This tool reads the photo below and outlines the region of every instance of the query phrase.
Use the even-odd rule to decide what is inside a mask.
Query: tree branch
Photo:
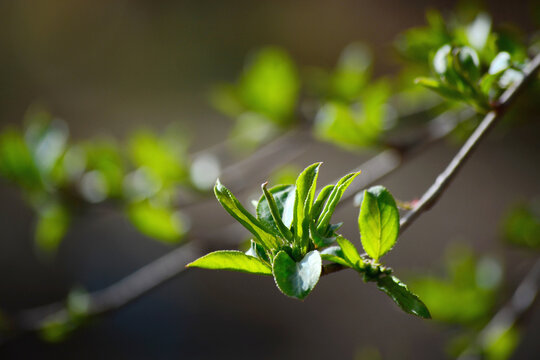
[[[524,68],[524,76],[522,80],[516,83],[502,94],[498,103],[493,110],[487,113],[485,117],[448,165],[444,171],[439,175],[433,184],[422,196],[414,208],[402,217],[400,225],[400,231],[403,232],[417,219],[420,214],[430,209],[439,198],[477,147],[480,142],[501,118],[512,101],[515,99],[517,95],[536,74],[540,68],[540,55],[538,55]]]

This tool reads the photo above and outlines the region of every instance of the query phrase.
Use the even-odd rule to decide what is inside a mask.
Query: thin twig
[[[422,213],[429,210],[447,188],[461,168],[470,157],[481,141],[486,135],[502,117],[509,105],[516,97],[516,96],[533,77],[540,68],[540,55],[537,55],[526,67],[523,72],[524,76],[522,80],[515,83],[501,95],[499,102],[495,108],[487,114],[472,134],[454,157],[446,168],[437,178],[433,184],[423,195],[413,209],[403,216],[401,220],[400,227],[401,232],[405,231],[418,217]]]

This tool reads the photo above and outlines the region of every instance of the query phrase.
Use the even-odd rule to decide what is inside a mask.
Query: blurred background
[[[0,0],[0,127],[20,125],[29,106],[38,102],[69,125],[70,134],[76,141],[96,136],[113,136],[123,140],[133,129],[143,126],[160,132],[173,122],[181,122],[193,152],[222,141],[234,124],[209,106],[209,91],[215,83],[235,81],[250,50],[275,44],[287,50],[299,66],[333,67],[343,47],[358,40],[373,47],[375,76],[391,75],[400,68],[392,46],[398,34],[408,28],[425,24],[425,11],[432,7],[444,13],[456,7],[453,1],[237,1],[74,1],[52,0],[45,2]],[[126,307],[95,320],[60,343],[48,343],[28,334],[0,346],[0,358],[100,358],[273,359],[374,358],[378,352],[384,359],[445,359],[445,341],[453,329],[432,321],[424,321],[400,312],[384,294],[365,284],[350,270],[323,278],[312,295],[302,303],[278,293],[272,279],[236,273],[190,270]],[[467,243],[476,253],[487,254],[503,262],[505,283],[496,304],[504,303],[535,260],[536,254],[501,244],[501,221],[511,204],[540,196],[540,154],[537,137],[540,129],[537,113],[529,114],[532,120],[489,136],[436,206],[413,225],[386,260],[402,277],[441,273],[447,245],[456,242]],[[173,246],[151,240],[137,232],[121,214],[97,208],[74,220],[54,259],[43,259],[35,255],[32,231],[35,217],[16,187],[0,179],[0,305],[8,313],[63,299],[76,284],[90,291],[101,289],[170,250]],[[458,149],[455,142],[440,143],[381,182],[398,198],[406,200],[421,195]],[[310,143],[308,150],[293,163],[300,169],[316,161],[323,161],[320,183],[328,183],[374,154],[347,152],[327,144]],[[527,33],[538,29],[533,17],[534,1],[490,1],[486,7],[495,24],[514,23]],[[528,314],[515,359],[537,359],[540,349],[536,334],[540,328],[540,311],[537,306]],[[193,225],[202,228],[227,221],[227,215],[216,202],[207,202],[192,209]],[[335,216],[345,222],[344,235],[357,242],[356,209],[347,202]],[[254,185],[267,180],[255,176]]]

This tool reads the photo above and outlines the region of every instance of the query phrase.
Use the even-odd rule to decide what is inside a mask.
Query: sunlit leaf
[[[361,237],[362,245],[367,254],[376,261],[391,249],[396,242],[399,231],[399,213],[394,199],[388,190],[381,186],[376,186],[365,190],[358,221]]]
[[[259,243],[267,249],[277,249],[280,243],[277,238],[268,231],[264,225],[245,209],[229,190],[217,180],[214,190],[216,197],[225,210],[245,227],[249,231],[254,235]]]
[[[348,240],[340,236],[336,239],[342,251],[345,258],[349,263],[351,267],[360,270],[363,265],[363,261],[360,256],[355,246]]]
[[[378,288],[387,294],[397,304],[406,312],[423,318],[430,319],[431,315],[427,307],[416,295],[409,291],[408,287],[397,278],[393,276],[383,276],[377,280],[377,284]]]
[[[239,251],[224,250],[212,252],[186,265],[188,267],[194,267],[217,270],[226,270],[265,275],[272,275],[272,271],[271,267],[255,257],[247,255]]]
[[[290,230],[293,220],[294,205],[295,193],[295,185],[278,185],[268,190],[273,196],[276,203],[277,209],[283,223]],[[280,233],[272,215],[270,209],[268,202],[264,194],[259,200],[257,204],[257,219],[267,228],[272,230],[278,236]]]

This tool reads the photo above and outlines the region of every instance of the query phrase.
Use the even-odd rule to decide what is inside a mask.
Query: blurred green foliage
[[[191,188],[186,142],[181,130],[170,128],[161,136],[148,131],[137,131],[130,136],[125,147],[113,139],[86,140],[74,143],[69,141],[69,132],[66,124],[38,106],[32,106],[25,117],[25,129],[8,128],[0,133],[0,175],[22,188],[26,199],[37,215],[34,238],[38,249],[46,253],[54,252],[67,232],[74,213],[87,204],[107,203],[124,207],[128,218],[140,232],[150,237],[169,243],[180,241],[188,229],[188,223],[176,208],[176,199],[179,186]]]
[[[445,264],[446,277],[428,276],[419,276],[410,281],[412,287],[424,300],[430,309],[434,320],[447,323],[469,325],[484,321],[491,312],[494,303],[496,292],[501,281],[502,271],[501,265],[495,260],[487,257],[479,259],[467,246],[456,246],[448,249]]]
[[[237,120],[237,122],[232,134],[236,146],[251,149],[269,139],[273,135],[283,129],[291,126],[295,121],[295,115],[300,87],[300,82],[297,68],[288,54],[282,49],[275,47],[266,47],[255,52],[249,57],[237,82],[216,87],[211,95],[211,101],[216,108],[226,115]]]
[[[531,202],[519,204],[515,206],[508,212],[503,220],[503,233],[505,240],[512,244],[533,249],[538,249],[540,246],[540,215],[538,203],[534,201]]]

